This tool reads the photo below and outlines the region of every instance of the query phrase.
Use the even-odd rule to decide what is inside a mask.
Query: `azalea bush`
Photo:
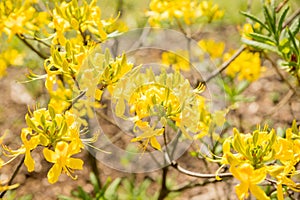
[[[69,195],[81,199],[163,199],[172,198],[184,191],[219,182],[234,180],[234,198],[243,199],[299,199],[300,129],[296,117],[283,127],[276,128],[262,123],[248,131],[226,115],[236,116],[244,102],[255,102],[255,98],[248,96],[244,93],[272,67],[281,80],[279,84],[288,87],[288,94],[276,105],[275,109],[284,104],[291,104],[299,98],[300,68],[300,23],[299,12],[293,2],[259,1],[261,12],[253,14],[250,9],[241,11],[240,16],[245,18],[245,23],[240,25],[236,34],[239,39],[232,44],[228,41],[202,36],[209,30],[217,26],[228,11],[215,2],[198,0],[155,0],[147,1],[148,8],[142,13],[145,25],[139,30],[126,23],[126,10],[133,6],[122,0],[114,2],[117,9],[106,18],[102,16],[106,8],[96,1],[67,1],[9,0],[0,2],[0,30],[3,43],[0,56],[0,79],[8,79],[7,72],[9,67],[26,67],[31,70],[22,79],[22,84],[42,83],[45,94],[42,100],[28,107],[28,111],[23,118],[26,123],[19,133],[2,130],[0,141],[2,145],[0,168],[17,165],[6,180],[1,180],[0,197],[10,199],[10,192],[20,190],[23,186],[14,180],[23,164],[30,174],[37,170],[36,151],[49,166],[42,166],[47,172],[47,179],[50,184],[58,184],[63,173],[73,180],[81,179],[77,171],[84,170],[89,160],[91,171],[90,179],[94,191],[84,191],[82,184]],[[114,180],[108,179],[102,185],[100,163],[129,174],[133,177],[119,177]],[[147,172],[160,171],[162,176],[153,178],[145,177],[137,182],[135,173]],[[185,175],[188,182],[182,186],[171,180],[174,173]],[[190,169],[188,163],[184,165],[179,159],[184,155],[190,161],[200,165]],[[26,57],[35,53],[36,67],[30,66]],[[10,134],[19,134],[19,142],[7,143]],[[151,196],[148,192],[151,184],[158,188]],[[163,41],[165,36],[172,42],[173,36],[177,40],[176,44]],[[189,177],[194,177],[205,182],[195,184]],[[59,199],[73,199],[65,195],[56,194]],[[125,144],[120,145],[113,142],[126,140]],[[200,172],[204,165],[209,167],[205,172]],[[86,151],[89,157],[82,155]],[[24,48],[17,48],[22,43]]]

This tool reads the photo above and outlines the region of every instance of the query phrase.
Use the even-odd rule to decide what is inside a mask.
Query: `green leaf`
[[[275,36],[276,33],[276,22],[274,20],[276,19],[272,17],[267,7],[265,5],[263,8],[264,13],[263,11],[266,21],[266,22],[269,26],[271,29],[270,29]]]
[[[251,40],[244,38],[241,39],[243,43],[249,46],[250,46],[260,49],[264,50],[268,50],[276,53],[280,55],[280,53],[277,49],[277,48],[271,45],[263,43],[256,41]]]
[[[296,42],[295,37],[292,32],[288,29],[287,28],[290,39],[291,40],[294,47],[294,49],[297,53],[298,56],[299,54],[299,47],[298,47]]]
[[[94,188],[94,192],[97,193],[100,191],[100,187],[96,176],[94,173],[90,173],[90,180]]]
[[[290,26],[289,28],[290,30],[293,34],[294,35],[298,34],[300,30],[300,18],[299,18],[293,22]]]
[[[104,196],[106,199],[113,200],[118,199],[118,197],[117,192],[116,192],[120,184],[121,180],[121,178],[118,178],[114,180],[108,187],[105,192]]]
[[[54,120],[55,118],[55,114],[56,116],[55,111],[52,106],[49,106],[48,109],[51,119]]]
[[[268,41],[275,45],[276,43],[270,36],[266,36],[261,34],[255,33],[250,33],[249,35],[255,40],[259,42],[267,44],[265,43]]]
[[[28,114],[27,113],[25,117],[26,123],[28,126],[29,127],[34,130],[38,132],[38,128],[36,126],[32,121]]]
[[[244,15],[244,16],[249,18],[253,21],[258,23],[264,28],[268,31],[270,32],[270,29],[259,19],[255,16],[249,13],[241,11],[241,14]]]
[[[279,19],[278,26],[278,32],[280,33],[282,31],[283,23],[289,10],[289,7],[286,7]]]

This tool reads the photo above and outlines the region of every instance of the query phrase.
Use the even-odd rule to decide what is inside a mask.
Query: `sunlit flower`
[[[177,53],[169,52],[163,52],[162,55],[162,63],[173,68],[175,70],[189,71],[190,69],[190,64],[188,60],[188,53],[183,51],[184,52],[175,52]]]
[[[257,52],[251,52],[247,50],[241,53],[236,59],[232,61],[228,67],[226,68],[225,73],[229,76],[235,78],[233,77],[238,77],[239,80],[247,80],[251,82],[257,80],[265,69],[261,64],[260,54]],[[231,58],[231,57],[234,53],[234,51],[229,52],[231,53],[225,53],[223,58],[225,62],[226,61]]]
[[[211,39],[207,39],[209,40],[200,40],[198,43],[198,44],[204,52],[208,53],[210,57],[210,58],[214,59],[223,57],[222,56],[224,51],[225,45],[223,42],[217,42]]]
[[[72,142],[69,144],[65,142],[58,142],[56,146],[55,147],[55,151],[49,150],[48,148],[44,148],[43,153],[45,157],[45,158],[48,162],[55,163],[49,171],[47,176],[50,183],[56,183],[62,171],[66,173],[66,174],[76,180],[76,176],[73,176],[73,169],[82,169],[83,163],[84,162],[80,159],[76,158],[71,158],[72,155],[79,153],[77,148],[73,146],[78,144]]]
[[[257,199],[263,200],[267,200],[270,199],[264,192],[257,184],[261,183],[266,177],[266,168],[254,169],[255,168],[251,165],[247,163],[243,163],[243,164],[236,166],[232,166],[230,167],[230,171],[236,179],[238,179],[241,183],[236,186],[235,186],[237,197],[241,200],[248,198],[249,194],[249,190]]]

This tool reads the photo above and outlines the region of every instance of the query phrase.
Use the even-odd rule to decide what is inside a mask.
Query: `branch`
[[[223,71],[238,57],[246,48],[246,46],[241,46],[235,54],[227,61],[223,63],[220,67],[213,71],[211,75],[205,80],[202,82],[206,83],[208,82],[219,74]]]
[[[25,154],[22,159],[21,159],[14,172],[13,173],[13,174],[7,184],[7,185],[11,185],[13,181],[20,169],[25,159]],[[3,191],[0,195],[0,199],[2,199],[6,193],[8,191],[7,190]]]
[[[190,171],[180,166],[176,161],[172,161],[171,166],[177,170],[178,171],[189,176],[200,178],[215,178],[216,180],[216,176],[221,177],[219,178],[230,177],[234,176],[230,173],[213,174],[207,174],[201,173]]]
[[[300,15],[300,9],[299,9],[295,11],[286,21],[283,25],[282,29],[283,27],[283,29],[287,26],[299,15]]]
[[[276,72],[280,77],[288,86],[295,94],[296,92],[296,91],[293,87],[289,82],[281,73],[278,68],[276,63],[264,53],[264,57],[270,62],[272,66],[275,70]]]
[[[23,38],[19,35],[16,36],[28,47],[33,51],[40,57],[43,59],[47,59],[47,56],[43,55],[40,51],[36,49],[24,38]]]

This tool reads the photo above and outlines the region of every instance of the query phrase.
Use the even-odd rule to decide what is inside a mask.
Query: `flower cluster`
[[[207,134],[211,121],[211,115],[207,110],[205,103],[205,99],[199,95],[204,89],[204,87],[199,87],[196,89],[192,89],[187,79],[185,79],[177,70],[173,73],[167,73],[163,68],[157,76],[150,67],[144,71],[142,67],[137,67],[124,78],[120,80],[115,90],[114,95],[115,108],[117,116],[133,122],[135,126],[134,131],[140,134],[131,141],[143,141],[143,146],[146,147],[149,142],[155,149],[161,149],[161,146],[157,140],[157,137],[163,135],[166,127],[169,126],[175,131],[179,131],[187,138],[192,139],[191,134],[194,134],[194,138],[201,138]],[[126,101],[128,104],[128,109],[126,107]]]
[[[0,1],[0,33],[5,33],[8,37],[9,41],[14,35],[19,34],[17,35],[27,34],[34,35],[35,31],[40,31],[49,22],[48,18],[48,14],[45,12],[38,12],[35,5],[38,2],[35,0],[20,0],[12,1]]]
[[[172,0],[174,1],[166,0],[152,0],[150,3],[150,10],[146,13],[149,17],[149,22],[151,26],[160,26],[166,23],[172,23],[181,21],[188,25],[194,24],[199,21],[204,20],[208,22],[219,19],[223,16],[224,12],[220,10],[217,4],[214,4],[210,1],[186,0]]]
[[[216,41],[212,39],[204,40],[205,39],[198,41],[198,45],[202,48],[201,49],[209,55],[211,59],[215,59],[220,58],[224,55],[223,54],[225,48],[225,44],[222,42],[216,42]]]
[[[257,52],[252,52],[248,50],[246,50],[241,53],[235,60],[231,62],[229,66],[226,68],[225,73],[229,76],[235,78],[233,77],[238,77],[239,80],[247,80],[251,82],[252,82],[258,79],[263,71],[264,71],[264,67],[261,64],[260,54]],[[234,51],[230,51],[232,52],[225,53],[223,58],[225,62],[227,60],[234,54]]]
[[[300,147],[300,132],[296,125],[295,120],[291,128],[287,129],[286,132],[285,137],[281,137],[277,136],[275,130],[268,131],[267,127],[261,130],[260,127],[252,133],[246,134],[241,133],[236,129],[233,130],[234,136],[226,139],[223,145],[223,152],[224,154],[220,162],[225,165],[230,165],[230,173],[241,182],[236,187],[236,193],[240,200],[248,197],[250,191],[258,199],[270,199],[258,185],[264,181],[268,176],[273,178],[273,181],[277,181],[277,195],[278,199],[283,200],[284,198],[283,185],[295,191],[299,192],[300,188],[298,183],[294,182],[293,177],[299,173],[294,166],[300,161],[299,151]]]
[[[162,55],[162,63],[170,67],[174,70],[176,71],[177,70],[189,71],[190,69],[190,64],[188,61],[188,53],[185,51],[182,51],[174,53],[172,52],[163,52]]]
[[[22,64],[23,64],[23,62],[24,56],[15,49],[8,49],[0,53],[0,77],[1,79],[4,75],[5,77],[7,67],[12,65],[14,66],[18,66]]]
[[[24,162],[27,169],[30,172],[34,171],[35,166],[35,162],[30,153],[39,146],[43,146],[43,152],[44,156],[48,162],[55,163],[48,173],[48,179],[50,183],[55,183],[58,179],[62,171],[72,178],[77,178],[73,174],[73,169],[82,169],[83,161],[80,159],[70,157],[79,153],[83,147],[83,144],[80,138],[80,125],[75,115],[68,111],[64,114],[57,114],[51,106],[48,110],[43,108],[36,110],[33,112],[29,111],[25,118],[28,127],[22,129],[21,134],[22,145],[18,150],[13,150],[3,144],[6,155],[13,159],[20,155],[24,154],[25,158]]]

